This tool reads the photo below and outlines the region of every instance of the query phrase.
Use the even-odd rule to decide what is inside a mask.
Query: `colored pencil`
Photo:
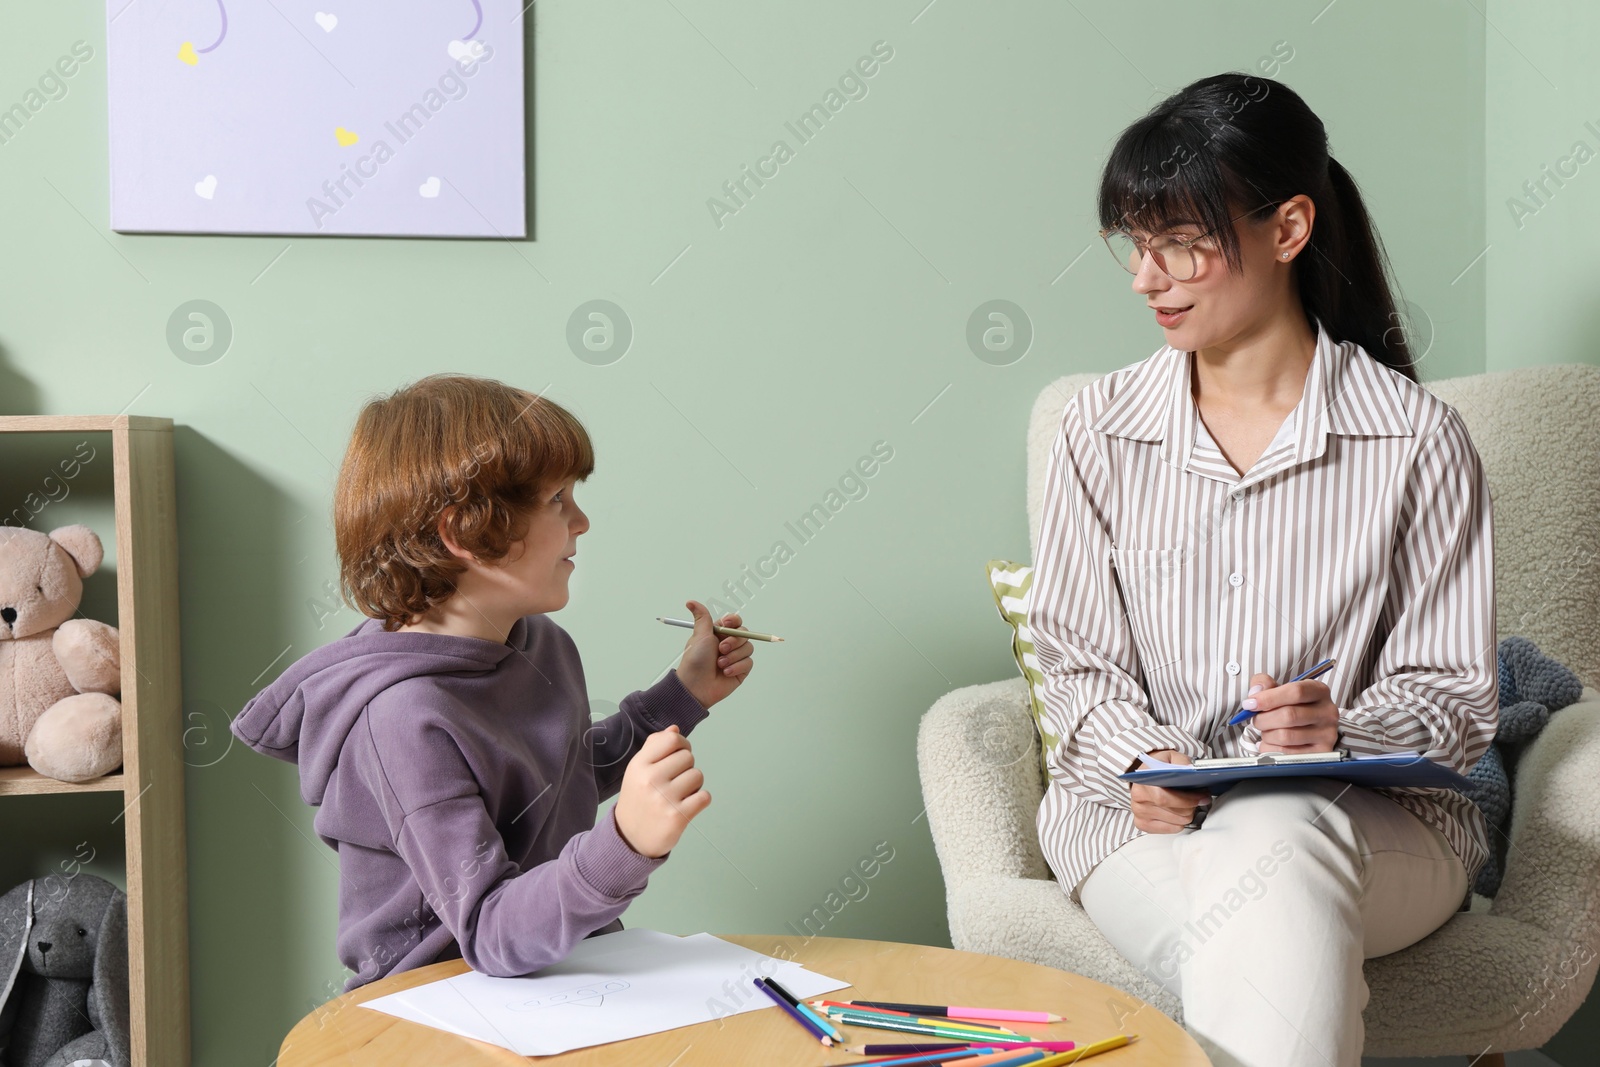
[[[816,1022],[833,1041],[842,1044],[845,1039],[843,1034],[836,1029],[825,1019],[812,1009],[798,1000],[783,986],[773,978],[768,977],[759,979],[776,992],[792,1006]]]
[[[885,1015],[898,1018],[907,1018],[937,1026],[948,1026],[964,1030],[1018,1037],[1024,1036],[1011,1029],[990,1023],[958,1021],[941,1016],[921,1016],[908,1012],[892,1009],[858,1007],[848,1002],[840,1002],[823,999],[819,999],[811,1002],[814,1007],[842,1010],[871,1015]]]
[[[882,1067],[897,1067],[897,1065],[913,1065],[922,1064],[931,1067],[947,1063],[958,1063],[964,1065],[975,1062],[977,1057],[985,1056],[998,1052],[1009,1051],[1004,1049],[977,1046],[970,1048],[947,1049],[941,1052],[935,1052],[912,1055],[883,1057],[855,1062],[862,1064],[882,1065]]]
[[[994,1020],[1014,1022],[1052,1023],[1062,1021],[1062,1016],[1047,1012],[958,1006],[946,1006],[856,1000],[841,1002],[872,1008],[895,1010],[922,1016],[943,1016],[954,1019],[975,1020]]]
[[[1024,1048],[1003,1050],[999,1052],[974,1058],[964,1058],[946,1062],[954,1062],[966,1067],[1018,1067],[1042,1061],[1052,1054],[1038,1049]]]
[[[835,1009],[827,1013],[829,1018],[843,1025],[885,1030],[948,1041],[961,1041],[971,1045],[976,1044],[1001,1046],[1026,1045],[1026,1039],[975,1033],[930,1026],[919,1022],[894,1020],[886,1017],[871,1017],[839,1012]]]
[[[898,1055],[924,1051],[930,1052],[974,1047],[972,1042],[955,1045],[939,1043],[908,1044],[876,1043],[844,1046],[842,1050],[860,1055]],[[1071,1051],[1079,1047],[1073,1041],[1026,1041],[1026,1042],[1005,1042],[1007,1048],[1039,1048],[1051,1052]]]
[[[975,1041],[1010,1045],[1025,1043],[1028,1039],[1026,1035],[988,1030],[968,1029],[956,1024],[947,1024],[929,1019],[907,1016],[880,1015],[875,1013],[858,1012],[832,1007],[823,1009],[831,1016],[837,1014],[848,1021],[869,1025],[881,1021],[922,1026],[933,1032],[933,1036],[940,1036],[969,1043]]]
[[[1137,1033],[1132,1035],[1119,1035],[1086,1045],[1080,1049],[1059,1054],[1037,1062],[1030,1067],[1060,1067],[1067,1064],[1074,1064],[1085,1058],[1126,1045],[1138,1037]]]
[[[769,642],[783,642],[784,638],[768,634],[756,632],[738,628],[717,626],[712,627],[714,634],[725,636],[730,636]],[[694,625],[693,621],[658,617],[657,620],[666,624],[692,629]]]
[[[946,1064],[958,1064],[962,1067],[986,1067],[1016,1059],[1025,1053],[1030,1054],[1021,1062],[1030,1063],[1049,1054],[1037,1049],[1002,1049],[975,1048],[964,1050],[955,1050],[902,1057],[888,1057],[856,1061],[863,1067],[897,1067],[902,1064],[911,1065],[921,1064],[927,1067],[941,1067]]]
[[[828,1012],[829,1017],[845,1024],[941,1038],[952,1038],[958,1035],[969,1042],[1002,1045],[1026,1045],[1025,1041],[1008,1039],[994,1035],[932,1026],[916,1022],[902,1022],[887,1016],[880,1017],[862,1016],[852,1013],[841,1013],[835,1009]]]
[[[833,1039],[797,1009],[782,999],[777,992],[765,985],[759,977],[752,979],[753,984],[787,1014],[828,1047],[833,1047]]]
[[[1014,1031],[977,1024],[966,1024],[942,1018],[912,1016],[904,1013],[885,1012],[867,1009],[855,1009],[829,1004],[819,1004],[814,1002],[812,1006],[827,1013],[842,1013],[857,1018],[919,1024],[941,1030],[965,1033],[974,1033],[986,1038],[994,1038],[1005,1043],[1025,1041],[1028,1037]]]

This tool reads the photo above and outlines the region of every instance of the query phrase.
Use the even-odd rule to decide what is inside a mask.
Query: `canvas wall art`
[[[484,237],[525,237],[523,10],[513,0],[108,0],[108,67],[112,229],[119,232]]]

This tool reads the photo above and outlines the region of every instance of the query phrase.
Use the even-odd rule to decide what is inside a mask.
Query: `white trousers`
[[[1125,958],[1182,999],[1186,1027],[1218,1067],[1359,1067],[1364,1038],[1362,1011],[1369,997],[1361,962],[1405,948],[1439,927],[1461,907],[1468,891],[1467,873],[1441,833],[1379,793],[1328,778],[1244,781],[1215,798],[1201,828],[1170,834],[1140,834],[1104,858],[1080,884],[1080,900],[1090,918]]]

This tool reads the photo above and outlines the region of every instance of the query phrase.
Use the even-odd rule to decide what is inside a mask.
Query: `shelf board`
[[[0,433],[11,432],[84,432],[121,430],[171,430],[171,418],[148,416],[119,414],[115,415],[74,415],[0,416]]]
[[[0,768],[0,795],[45,794],[103,792],[124,792],[126,785],[125,775],[120,771],[81,783],[69,783],[41,775],[28,766]]]

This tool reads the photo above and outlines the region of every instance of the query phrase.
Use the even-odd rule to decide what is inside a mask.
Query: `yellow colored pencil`
[[[1035,1061],[1030,1067],[1059,1067],[1063,1065],[1072,1064],[1093,1055],[1127,1045],[1139,1035],[1119,1035],[1089,1044],[1081,1048],[1064,1052]]]

